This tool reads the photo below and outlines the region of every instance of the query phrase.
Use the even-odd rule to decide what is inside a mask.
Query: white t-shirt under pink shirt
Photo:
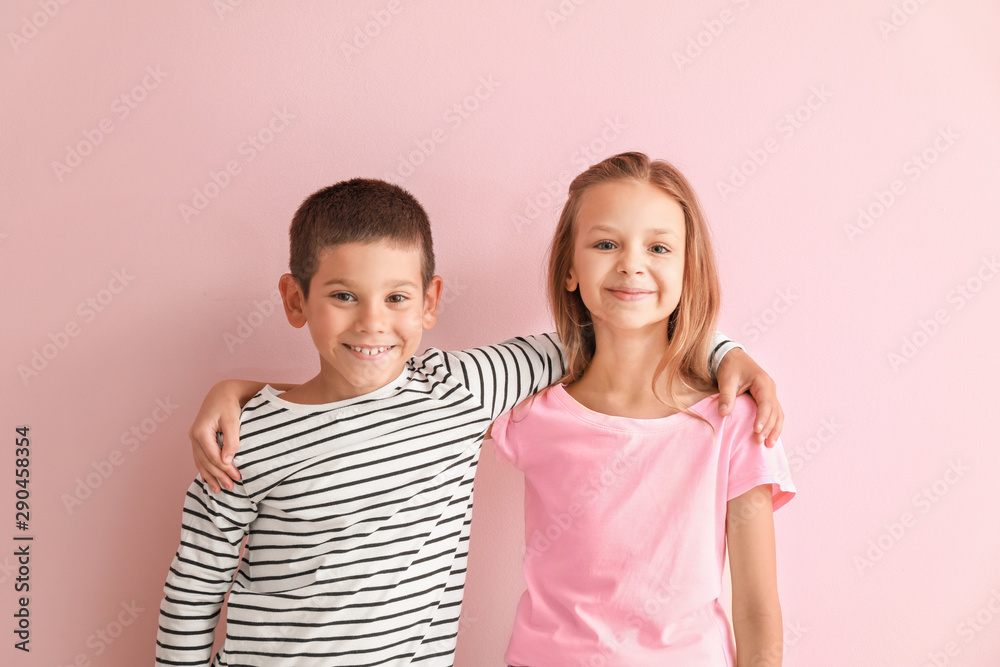
[[[506,658],[507,664],[534,667],[628,666],[733,667],[736,659],[728,620],[719,602],[724,564],[727,502],[761,484],[771,484],[773,509],[783,506],[795,493],[782,445],[766,448],[753,438],[756,403],[746,394],[737,397],[732,414],[723,418],[718,414],[716,393],[690,407],[715,427],[681,412],[657,419],[638,419],[607,415],[590,410],[571,397],[562,384],[555,384],[496,419],[491,432],[497,456],[525,473],[525,555],[523,569],[527,589],[519,602]]]

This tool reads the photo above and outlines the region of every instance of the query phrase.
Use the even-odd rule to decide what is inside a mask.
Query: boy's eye
[[[599,241],[595,246],[595,248],[606,250],[610,250],[616,247],[614,243],[610,241]]]
[[[353,295],[349,293],[343,292],[338,292],[330,295],[332,299],[337,300],[344,302],[348,302],[354,299]]]
[[[392,303],[401,303],[408,299],[404,294],[395,294],[390,296],[386,299]]]

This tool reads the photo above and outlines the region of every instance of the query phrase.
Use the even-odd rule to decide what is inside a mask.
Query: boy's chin
[[[384,386],[398,377],[405,366],[405,360],[399,362],[383,363],[378,364],[378,368],[374,368],[343,374],[350,384],[363,393],[368,393]],[[372,362],[373,366],[378,362]]]

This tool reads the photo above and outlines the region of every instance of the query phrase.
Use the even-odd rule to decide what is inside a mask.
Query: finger
[[[738,379],[734,376],[727,376],[718,379],[719,391],[719,399],[718,408],[720,416],[725,416],[731,413],[735,398],[739,391]]]
[[[232,482],[223,470],[212,464],[201,450],[195,446],[195,463],[203,480],[206,482],[214,493],[219,493],[223,486],[228,490],[232,490],[233,486]]]
[[[763,443],[767,432],[765,428],[768,424],[773,412],[770,402],[762,399],[757,401],[757,409],[754,421],[753,429],[757,443]]]
[[[191,428],[190,435],[195,462],[204,480],[212,486],[214,480],[221,477],[220,481],[224,487],[229,488],[226,482],[229,476],[222,472],[223,466],[220,456],[219,447],[216,441],[214,427],[203,427],[198,429]]]
[[[239,447],[239,418],[234,418],[222,417],[220,420],[220,429],[222,433],[222,439],[223,445],[221,455],[221,464],[230,469],[237,475],[233,479],[239,479],[238,472],[235,467],[231,465],[233,459]]]
[[[774,427],[777,421],[777,411],[772,411],[765,423],[760,435],[763,437],[762,443],[769,448],[774,447],[775,441],[772,435]]]
[[[779,409],[775,411],[775,414],[772,423],[770,427],[766,443],[765,444],[769,447],[773,447],[777,443],[783,427],[783,411]]]
[[[231,486],[228,482],[232,479],[239,479],[239,474],[234,465],[223,463],[217,435],[213,427],[207,426],[192,432],[192,439],[196,444],[206,464],[216,477],[220,477],[227,489],[231,490]]]
[[[204,458],[200,455],[200,451],[197,445],[193,443],[193,453],[196,467],[201,478],[213,493],[218,493],[221,489],[215,477],[210,474],[207,467],[204,462]]]

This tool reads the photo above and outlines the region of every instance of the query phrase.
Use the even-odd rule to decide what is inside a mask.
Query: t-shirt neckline
[[[566,391],[564,383],[556,383],[550,387],[554,397],[570,412],[582,420],[607,428],[631,431],[653,431],[668,430],[681,425],[694,418],[686,413],[679,411],[665,417],[649,418],[639,418],[610,415],[592,410],[579,402]],[[719,394],[715,393],[702,399],[691,405],[688,409],[703,414],[703,410],[697,409],[707,402],[718,399]]]
[[[409,363],[408,361],[398,376],[393,380],[379,388],[365,394],[337,401],[319,404],[305,404],[291,402],[280,397],[284,392],[279,391],[267,384],[262,388],[261,392],[269,402],[293,412],[306,413],[312,413],[333,410],[351,406],[357,403],[383,399],[389,396],[401,386],[409,371]]]

